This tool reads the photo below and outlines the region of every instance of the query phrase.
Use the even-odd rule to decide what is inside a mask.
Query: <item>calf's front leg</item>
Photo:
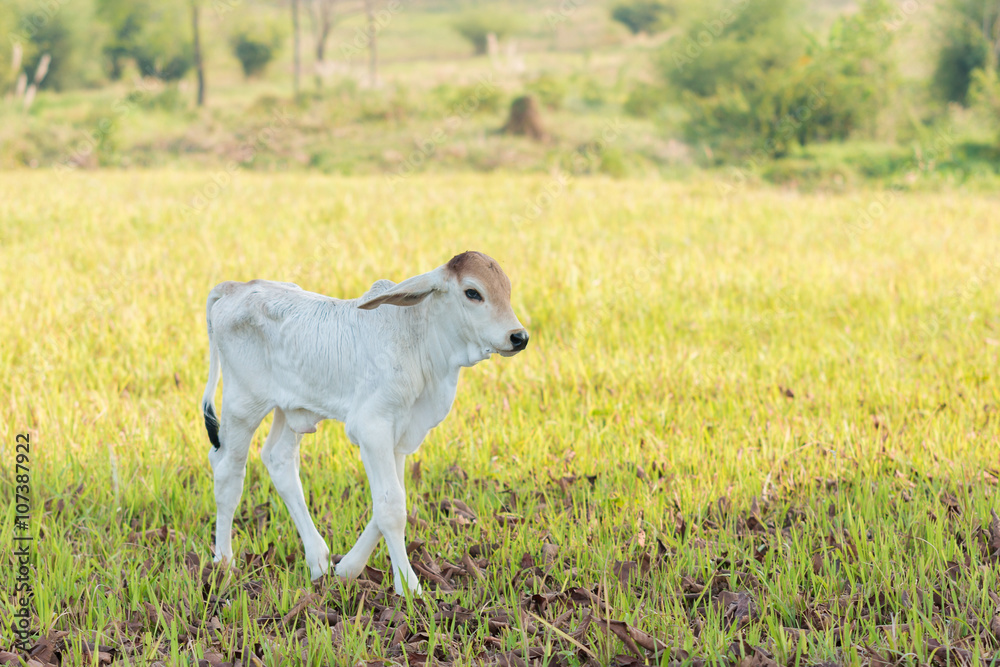
[[[350,579],[359,576],[364,569],[370,556],[382,535],[373,515],[355,544],[336,566],[335,571],[338,576]]]
[[[395,592],[402,596],[407,589],[419,593],[421,589],[407,556],[404,534],[406,523],[406,495],[397,470],[397,460],[391,426],[380,422],[363,427],[348,429],[348,435],[359,447],[370,485],[373,505],[373,520],[365,530],[354,549],[348,555],[351,559],[343,571],[350,567],[354,568],[365,550],[369,552],[377,540],[376,529],[384,536],[392,563]]]
[[[360,575],[382,535],[373,513],[372,517],[356,543],[337,565],[335,570],[337,575],[346,578],[354,578]],[[395,453],[396,472],[400,487],[403,491],[405,504],[405,483],[404,479],[406,454]]]

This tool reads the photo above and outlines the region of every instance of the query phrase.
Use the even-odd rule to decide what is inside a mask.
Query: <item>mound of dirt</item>
[[[532,96],[527,95],[516,98],[511,104],[508,119],[501,131],[505,134],[520,136],[526,136],[537,141],[544,141],[548,139],[548,135],[542,123],[538,104]]]

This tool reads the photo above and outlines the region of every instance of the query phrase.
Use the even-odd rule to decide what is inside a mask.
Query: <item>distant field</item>
[[[742,188],[723,195],[718,183],[505,176],[420,176],[397,180],[238,173],[220,190],[217,172],[77,173],[36,172],[0,175],[0,353],[8,387],[2,403],[2,590],[13,590],[14,445],[16,433],[31,433],[36,629],[49,638],[34,649],[43,665],[58,648],[65,664],[143,664],[204,659],[210,664],[471,664],[702,664],[703,660],[750,664],[971,664],[1000,654],[1000,520],[997,515],[1000,318],[1000,237],[996,233],[997,197],[952,192],[907,194],[860,190],[840,197]],[[378,278],[400,279],[435,267],[468,248],[497,258],[513,281],[513,307],[533,335],[526,353],[464,370],[453,413],[426,441],[408,477],[413,518],[407,535],[427,593],[418,600],[393,597],[385,550],[378,548],[365,582],[329,580],[311,588],[295,528],[256,454],[252,454],[234,545],[241,567],[233,573],[210,569],[214,503],[199,403],[207,372],[204,296],[221,279],[275,278],[335,296],[357,296]],[[363,467],[340,426],[329,421],[303,443],[303,483],[316,521],[334,553],[345,554],[367,521],[369,500]],[[0,651],[14,645],[6,627],[0,630]],[[0,609],[10,619],[15,602],[5,594]]]

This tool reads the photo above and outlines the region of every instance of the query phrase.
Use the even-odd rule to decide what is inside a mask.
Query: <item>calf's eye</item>
[[[480,294],[477,290],[473,289],[466,289],[465,294],[470,300],[479,301],[483,300]]]

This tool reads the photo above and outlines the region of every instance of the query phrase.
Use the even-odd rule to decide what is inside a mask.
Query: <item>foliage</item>
[[[989,123],[996,133],[995,141],[1000,146],[1000,74],[996,68],[978,69],[972,73],[972,81],[970,85],[969,98],[970,104]]]
[[[775,154],[783,151],[791,137],[778,134],[777,123],[789,110],[793,87],[802,77],[802,57],[806,46],[803,37],[792,29],[793,20],[790,0],[762,0],[741,6],[741,11],[723,19],[724,3],[710,5],[703,18],[693,19],[683,36],[672,38],[661,56],[660,65],[662,74],[671,88],[680,91],[680,99],[690,114],[683,129],[688,141],[711,146],[716,151],[737,154],[760,145],[769,146]]]
[[[142,41],[141,37],[143,30],[148,23],[152,8],[148,0],[96,0],[97,16],[109,27],[109,34],[102,48],[107,72],[110,79],[114,81],[121,78],[126,60],[132,58]]]
[[[11,4],[0,4],[0,98],[2,98],[14,84],[18,73],[14,68],[14,44],[4,36],[14,33],[16,28],[17,14]]]
[[[133,60],[142,75],[155,77],[165,81],[173,81],[182,78],[193,65],[193,44],[189,26],[188,4],[179,0],[156,2],[149,0],[97,0],[97,15],[108,25],[109,35],[103,47],[106,72],[113,81],[121,77],[126,61]]]
[[[645,33],[652,35],[665,29],[667,20],[675,17],[677,13],[674,4],[661,0],[621,0],[612,7],[611,16],[613,20],[624,25],[633,34]]]
[[[145,95],[140,98],[139,104],[143,109],[152,110],[160,110],[170,112],[174,112],[181,111],[187,108],[187,100],[177,86],[166,86],[161,90],[152,94]]]
[[[193,39],[190,33],[189,16],[186,3],[158,3],[151,16],[151,20],[143,30],[141,43],[137,45],[133,53],[140,72],[146,76],[153,76],[165,81],[173,81],[181,79],[194,65]]]
[[[631,116],[643,118],[651,116],[665,104],[667,97],[663,87],[645,82],[638,82],[631,89],[623,105],[623,110]]]
[[[500,88],[494,85],[487,86],[480,83],[463,85],[441,84],[431,91],[432,96],[443,111],[449,114],[456,113],[472,114],[483,113],[496,113],[500,111],[504,102],[504,93]]]
[[[176,81],[184,77],[194,64],[194,53],[192,43],[185,42],[176,45],[170,52],[165,53],[154,46],[140,47],[135,54],[136,63],[141,73],[145,76],[152,76],[165,81]]]
[[[498,40],[506,36],[517,33],[522,27],[522,23],[516,14],[496,9],[478,8],[462,15],[451,24],[453,28],[474,47],[475,53],[481,55],[487,52],[488,34],[493,33]]]
[[[568,91],[568,85],[565,79],[551,73],[543,73],[525,83],[525,92],[532,94],[543,106],[553,110],[561,109]]]
[[[237,25],[230,35],[229,43],[233,54],[239,61],[245,77],[248,78],[260,75],[277,54],[285,38],[284,32],[280,24],[274,21],[251,21],[247,20]]]
[[[987,67],[990,61],[990,46],[979,28],[967,17],[960,15],[952,15],[943,31],[941,45],[932,79],[932,86],[939,96],[945,101],[967,104],[970,85],[975,71]]]
[[[577,73],[572,77],[572,81],[581,101],[588,107],[596,108],[605,105],[609,100],[609,90],[598,78],[588,73]]]
[[[414,115],[418,109],[414,100],[411,89],[403,84],[398,83],[381,89],[363,91],[359,96],[358,119],[364,122],[380,121],[401,122]]]
[[[695,20],[684,36],[671,40],[661,57],[660,70],[670,86],[680,91],[689,116],[683,127],[686,138],[729,156],[758,150],[769,156],[782,156],[794,146],[820,140],[842,140],[859,131],[873,132],[877,116],[886,103],[895,77],[889,49],[890,33],[879,28],[879,19],[887,10],[883,0],[867,0],[858,13],[837,19],[825,40],[805,35],[794,26],[798,23],[789,0],[764,0],[743,5],[738,13],[718,3],[707,16]]]
[[[100,76],[98,64],[99,43],[103,36],[102,31],[91,12],[92,7],[89,2],[74,4],[63,2],[39,3],[23,1],[8,4],[7,12],[12,12],[14,21],[13,30],[4,35],[3,48],[8,50],[13,42],[22,44],[23,54],[21,70],[32,80],[44,55],[48,54],[51,58],[46,75],[40,86],[45,89],[62,90],[95,84]]]
[[[875,136],[878,116],[889,104],[897,86],[897,74],[890,33],[882,29],[881,22],[891,6],[884,0],[865,0],[856,13],[839,17],[834,23],[824,45],[811,44],[806,54],[806,78],[804,82],[808,90],[820,91],[824,98],[823,104],[813,112],[798,135],[801,144],[822,140],[843,140],[855,134],[867,137]],[[800,91],[799,105],[806,104],[808,93]]]

